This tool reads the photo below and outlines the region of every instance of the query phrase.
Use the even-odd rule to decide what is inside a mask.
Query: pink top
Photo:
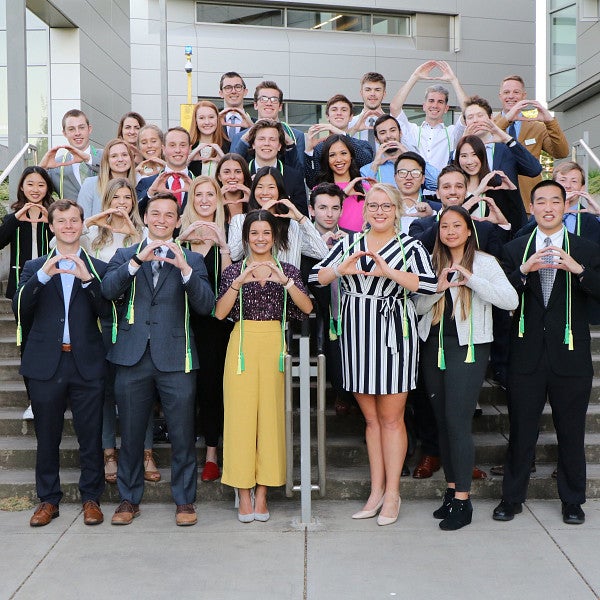
[[[363,216],[364,196],[351,195],[346,197],[343,203],[342,210],[338,224],[340,228],[350,231],[359,232],[363,230],[363,226],[364,220]],[[347,187],[349,182],[335,182],[343,190]],[[363,181],[362,183],[365,193],[371,187],[367,182]]]

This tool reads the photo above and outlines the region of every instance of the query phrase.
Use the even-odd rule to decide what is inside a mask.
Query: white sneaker
[[[34,416],[31,405],[30,404],[24,412],[22,418],[24,420],[33,420]]]

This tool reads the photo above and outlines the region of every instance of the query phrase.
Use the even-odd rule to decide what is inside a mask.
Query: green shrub
[[[588,176],[588,190],[590,194],[600,194],[600,170],[599,169],[589,171]]]

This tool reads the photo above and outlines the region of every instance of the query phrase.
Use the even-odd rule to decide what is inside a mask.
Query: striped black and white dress
[[[341,277],[342,297],[341,309],[342,327],[340,339],[344,389],[362,394],[393,394],[405,392],[416,387],[418,364],[418,340],[416,311],[409,292],[406,308],[407,336],[403,336],[404,288],[392,280],[384,277],[361,275],[350,275]],[[379,252],[388,264],[397,270],[404,270],[418,275],[420,283],[418,293],[431,294],[437,290],[437,280],[428,253],[419,241],[400,232],[399,238],[393,237]],[[368,251],[367,238],[363,233],[351,234],[336,244],[325,258],[312,269],[309,281],[318,283],[318,272],[320,268],[338,265],[350,255],[360,251]],[[359,269],[368,272],[373,270],[375,263],[369,256],[359,258]]]

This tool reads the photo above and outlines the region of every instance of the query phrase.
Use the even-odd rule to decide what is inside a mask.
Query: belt
[[[71,344],[67,344],[63,343],[61,347],[61,351],[64,352],[71,352],[72,350]]]

